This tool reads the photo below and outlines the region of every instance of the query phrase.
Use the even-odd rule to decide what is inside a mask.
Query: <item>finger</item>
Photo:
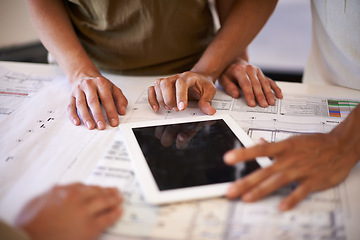
[[[156,95],[157,102],[164,108],[167,110],[172,110],[166,106],[164,102],[163,97],[161,90],[160,84],[162,80],[163,79],[157,79],[154,84],[155,91]]]
[[[256,106],[255,98],[252,84],[248,76],[245,72],[244,70],[242,71],[236,71],[235,74],[237,80],[240,87],[241,88],[246,101],[249,106],[254,107]]]
[[[226,152],[224,156],[224,161],[228,164],[235,164],[236,162],[247,161],[251,160],[257,157],[267,156],[271,157],[275,155],[277,153],[282,151],[285,147],[285,143],[281,142],[276,142],[278,143],[264,143],[260,144],[247,148],[239,148]]]
[[[89,129],[93,129],[95,126],[94,122],[92,118],[88,109],[88,107],[86,99],[84,92],[80,91],[76,97],[76,107],[79,113],[82,120],[87,127]]]
[[[99,96],[96,90],[96,86],[88,84],[87,83],[85,92],[87,103],[88,105],[92,114],[94,120],[98,129],[101,130],[105,129],[106,125],[105,123],[105,119],[102,112],[99,99]]]
[[[69,118],[73,124],[77,126],[80,125],[81,122],[79,117],[77,113],[76,104],[76,98],[72,96],[69,104],[67,110],[69,117]]]
[[[154,86],[150,86],[148,89],[148,101],[152,108],[155,112],[159,110],[159,104],[156,98],[156,95]]]
[[[231,80],[226,74],[224,74],[220,77],[219,82],[220,84],[229,95],[234,98],[238,98],[240,95],[239,87],[238,86],[236,82]]]
[[[306,198],[308,194],[309,194],[313,191],[312,189],[312,185],[310,181],[305,181],[298,185],[293,192],[280,202],[279,209],[282,211],[286,211],[291,209],[296,206],[299,202]]]
[[[87,209],[89,214],[94,216],[101,213],[106,211],[112,208],[116,208],[122,201],[122,197],[117,193],[114,190],[106,188],[102,188],[100,193],[90,200],[87,205]]]
[[[237,180],[233,183],[230,186],[227,192],[227,197],[230,198],[235,198],[240,196],[251,189],[266,178],[273,173],[273,169],[272,167],[268,167],[263,169],[259,169],[249,175]]]
[[[104,108],[109,122],[111,126],[115,127],[119,124],[119,120],[118,116],[113,97],[112,93],[109,88],[107,83],[101,82],[99,83],[98,92],[101,103],[102,104]],[[98,125],[99,129],[100,129],[99,123]],[[102,81],[102,79],[99,80]],[[106,126],[102,127],[105,128],[105,127]]]
[[[178,110],[182,111],[183,110],[187,107],[188,97],[188,86],[186,82],[183,78],[179,77],[176,82],[175,86],[176,90],[176,98],[177,106]]]
[[[173,76],[171,77],[165,78],[160,82],[160,86],[164,103],[168,108],[174,110],[174,111],[178,111],[176,100],[175,91],[175,83],[177,80],[177,76]]]
[[[273,105],[275,105],[275,99],[274,94],[271,88],[269,81],[270,79],[265,77],[261,70],[259,69],[258,68],[257,75],[257,76],[261,84],[263,93],[264,93],[268,104]]]
[[[251,202],[256,201],[264,197],[282,187],[292,182],[298,178],[299,174],[298,172],[294,171],[284,171],[280,172],[276,172],[271,175],[262,181],[260,182],[246,193],[243,195],[242,200],[246,202]]]
[[[211,106],[211,102],[214,97],[216,92],[216,87],[215,89],[214,85],[206,84],[203,90],[203,94],[200,97],[198,104],[200,110],[204,113],[208,115],[212,115],[215,114],[216,110]]]
[[[251,65],[248,65],[246,68],[246,72],[250,79],[254,94],[257,101],[261,107],[268,107],[268,104],[265,97],[262,86],[260,83],[260,81],[257,76],[257,72],[255,68]]]
[[[122,91],[118,87],[114,86],[113,87],[113,93],[112,91],[113,98],[115,102],[115,104],[117,108],[118,113],[121,115],[125,115],[126,111],[126,108],[128,104],[128,101]]]
[[[98,230],[99,234],[104,231],[109,227],[115,223],[119,218],[122,215],[123,211],[121,207],[119,206],[115,207],[117,208],[113,208],[108,211],[101,213],[103,214],[98,215],[94,224],[94,228],[95,226]]]
[[[277,98],[282,99],[283,97],[282,91],[281,90],[276,83],[276,82],[271,79],[268,78],[270,85],[273,90],[274,91]]]

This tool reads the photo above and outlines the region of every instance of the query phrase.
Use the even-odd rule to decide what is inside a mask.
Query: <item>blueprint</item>
[[[124,195],[124,213],[117,223],[102,235],[101,239],[164,240],[184,239],[188,240],[217,239],[358,239],[359,233],[360,210],[358,202],[360,195],[358,184],[360,180],[360,167],[355,168],[347,180],[338,186],[325,191],[310,195],[293,210],[282,213],[278,211],[278,205],[282,198],[294,189],[293,185],[286,186],[268,197],[255,203],[244,203],[239,199],[231,201],[223,198],[186,202],[161,206],[153,206],[144,202],[120,130],[107,126],[106,131],[88,130],[83,126],[74,126],[68,119],[66,108],[70,88],[63,75],[59,78],[14,72],[0,68],[0,163],[0,217],[11,222],[23,205],[33,197],[58,183],[63,184],[76,181],[105,186],[117,186]],[[328,132],[345,119],[351,110],[359,103],[360,99],[332,98],[304,95],[294,95],[284,94],[284,99],[276,101],[276,105],[265,108],[258,107],[252,108],[248,107],[242,98],[233,99],[219,89],[212,103],[217,110],[217,114],[230,114],[255,142],[262,138],[272,142],[281,140],[294,135],[318,132],[323,133]],[[180,112],[167,111],[162,109],[155,113],[148,104],[145,90],[129,104],[126,115],[119,117],[122,123],[204,115],[198,109],[195,102],[189,103],[189,108]],[[347,231],[352,228],[356,233],[350,236]]]
[[[107,152],[98,163],[86,180],[90,184],[101,184],[105,186],[112,186],[115,182],[125,196],[124,215],[102,238],[107,239],[166,239],[170,240],[193,239],[213,240],[218,239],[263,239],[265,235],[267,239],[346,239],[344,219],[346,214],[347,203],[341,195],[341,186],[308,196],[299,206],[292,210],[284,213],[279,212],[277,207],[281,199],[292,191],[295,186],[286,186],[270,196],[255,203],[244,203],[239,200],[230,201],[224,198],[219,198],[159,206],[148,205],[143,199],[133,171],[125,144],[119,131]],[[218,113],[225,113],[230,114],[255,142],[262,138],[272,142],[279,141],[294,135],[318,132],[325,133],[329,131],[344,119],[359,101],[355,99],[331,99],[298,95],[286,96],[281,100],[277,100],[276,105],[266,108],[257,107],[253,108],[248,107],[241,99],[233,99],[222,92],[218,92],[212,104],[216,108]],[[120,122],[143,121],[168,118],[186,117],[203,114],[192,103],[190,108],[183,112],[176,113],[162,109],[160,113],[155,113],[148,107],[146,91],[138,99],[127,115],[122,118]]]

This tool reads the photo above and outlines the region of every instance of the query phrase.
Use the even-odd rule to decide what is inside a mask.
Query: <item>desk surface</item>
[[[358,166],[344,183],[333,189],[313,195],[293,211],[283,214],[277,212],[276,207],[281,197],[281,193],[254,204],[249,205],[239,202],[230,202],[225,199],[217,199],[157,208],[151,207],[141,202],[141,194],[137,194],[136,182],[132,177],[129,185],[129,179],[133,174],[118,129],[107,126],[104,131],[88,130],[83,126],[73,126],[68,119],[66,109],[69,92],[67,81],[58,67],[49,65],[5,62],[0,62],[0,67],[7,69],[5,78],[0,74],[1,143],[0,150],[0,216],[11,223],[20,209],[29,199],[55,184],[80,181],[102,185],[116,185],[125,193],[128,200],[125,207],[127,214],[103,237],[108,238],[124,236],[162,238],[173,237],[173,231],[185,227],[183,239],[188,239],[190,233],[193,239],[199,239],[201,231],[210,233],[201,235],[201,239],[221,239],[239,234],[248,234],[249,239],[257,239],[259,233],[258,228],[266,228],[269,234],[275,237],[286,233],[298,237],[325,227],[331,232],[341,235],[346,233],[347,239],[355,239],[360,233],[356,225],[360,217],[360,208],[356,201],[360,195],[357,185],[360,179],[360,170]],[[328,99],[352,100],[360,98],[360,91],[331,86],[313,86],[294,83],[278,82],[284,93],[285,99],[274,108],[263,109],[259,108],[249,109],[241,99],[231,99],[226,94],[216,96],[213,103],[217,108],[219,113],[229,113],[255,139],[261,134],[267,134],[272,131],[271,126],[276,126],[278,140],[288,136],[289,128],[298,127],[294,132],[328,131],[344,118],[325,117],[323,107],[319,111],[318,106],[327,106]],[[147,88],[157,77],[131,77],[106,74],[106,76],[122,89],[129,102],[127,114],[120,117],[120,122],[138,121],[202,114],[195,108],[179,113],[163,111],[154,114],[146,102],[145,94]],[[305,101],[308,112],[300,116],[291,108],[298,105]],[[289,217],[297,219],[298,228],[292,228],[287,221]],[[209,214],[216,217],[217,228],[212,227],[210,219],[206,218]],[[313,229],[309,229],[305,221],[315,221]],[[155,223],[161,220],[165,223],[160,230]],[[103,172],[127,169],[121,173]],[[190,231],[189,220],[195,221]],[[301,119],[301,123],[290,123]],[[341,219],[334,222],[334,216]],[[180,235],[172,239],[182,239]],[[264,219],[272,221],[270,225]],[[203,225],[199,224],[204,219]]]

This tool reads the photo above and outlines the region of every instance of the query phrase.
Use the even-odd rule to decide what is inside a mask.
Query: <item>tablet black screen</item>
[[[243,147],[243,145],[224,121],[220,119],[218,120],[204,121],[156,126],[134,128],[133,131],[156,182],[160,191],[211,184],[230,182],[260,167],[256,161],[251,161],[244,163],[238,167],[226,165],[223,160],[224,153],[231,149],[238,147]]]

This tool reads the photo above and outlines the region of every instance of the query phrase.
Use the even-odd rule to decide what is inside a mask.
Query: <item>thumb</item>
[[[200,110],[204,113],[208,115],[212,115],[216,113],[216,109],[211,106],[211,102],[216,93],[216,89],[214,90],[205,91],[201,97],[200,98],[198,103],[199,107]]]

